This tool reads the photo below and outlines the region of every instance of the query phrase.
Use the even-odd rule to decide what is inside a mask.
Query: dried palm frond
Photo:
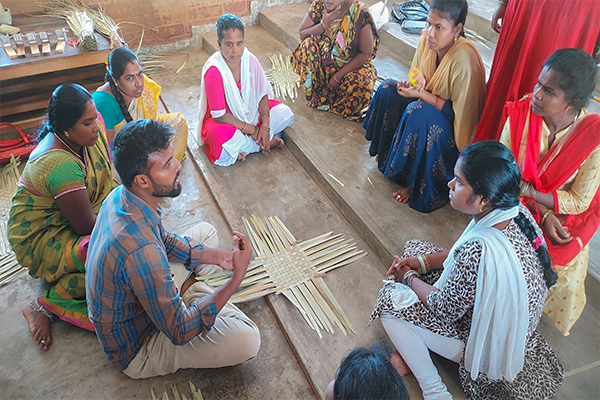
[[[272,66],[271,70],[267,71],[266,75],[273,87],[275,96],[281,100],[284,100],[285,96],[289,97],[293,103],[298,94],[298,89],[300,86],[300,77],[295,72],[290,61],[290,56],[283,57],[281,55],[272,55],[270,58]]]
[[[11,161],[0,171],[0,287],[12,281],[27,269],[20,266],[12,249],[8,240],[7,225],[8,216],[19,175],[20,158],[11,155]]]
[[[142,52],[136,53],[136,55],[146,75],[151,75],[154,73],[161,72],[167,68],[167,65],[180,58],[173,56],[173,53],[166,54],[158,53]],[[184,68],[188,61],[189,57],[189,52],[179,52],[182,56],[185,55],[186,57],[182,64],[180,65],[175,73],[177,74]]]
[[[245,278],[240,286],[242,289],[235,293],[230,300],[235,303],[250,301],[272,293],[283,294],[297,308],[309,325],[322,338],[321,329],[334,334],[333,325],[337,325],[344,335],[349,331],[356,334],[355,330],[326,284],[322,277],[325,273],[348,264],[363,257],[368,253],[357,249],[356,243],[340,234],[335,235],[330,232],[302,242],[298,242],[278,217],[269,217],[262,220],[252,214],[250,221],[243,217],[244,225],[257,256],[248,268]],[[221,273],[197,277],[213,286],[223,285],[232,276],[230,270]]]
[[[99,5],[97,10],[90,7],[76,0],[44,0],[37,3],[42,7],[47,14],[66,19],[74,13],[79,12],[86,13],[93,21],[95,29],[110,40],[110,46],[111,50],[120,47],[127,47],[127,42],[122,38],[119,26],[113,19],[104,12],[103,8]]]
[[[204,400],[200,390],[196,388],[194,384],[189,380],[189,384],[192,397],[191,400]],[[182,393],[180,394],[178,390],[176,385],[171,385],[171,389],[175,400],[187,400],[187,396]],[[154,392],[153,388],[151,388],[151,400],[158,400]],[[167,391],[164,391],[161,400],[169,400],[168,396]]]
[[[72,31],[78,38],[80,48],[85,52],[89,52],[98,50],[99,46],[97,39],[94,33],[94,25],[93,20],[89,17],[85,11],[84,12],[76,11],[68,16],[66,19],[67,23]]]

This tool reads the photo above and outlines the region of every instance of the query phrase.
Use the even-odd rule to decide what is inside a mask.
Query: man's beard
[[[181,174],[178,172],[172,185],[162,185],[158,184],[149,176],[148,176],[153,185],[154,192],[153,190],[152,196],[157,197],[168,197],[172,198],[176,197],[181,193],[182,189],[181,183],[175,187],[175,182]]]

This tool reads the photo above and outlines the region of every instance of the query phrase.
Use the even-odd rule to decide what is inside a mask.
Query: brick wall
[[[121,27],[125,39],[129,42],[130,46],[137,46],[142,35],[142,25],[145,26],[143,40],[143,47],[171,43],[192,38],[192,26],[205,25],[215,23],[222,13],[230,12],[239,16],[245,16],[250,14],[250,0],[81,0],[86,4],[100,4],[106,13],[114,19]],[[9,1],[5,0],[4,4],[14,14],[41,12],[41,8],[37,4],[37,0],[31,0]]]

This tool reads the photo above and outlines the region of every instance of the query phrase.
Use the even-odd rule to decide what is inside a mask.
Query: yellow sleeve
[[[464,46],[466,51],[462,51],[454,57],[453,62],[450,83],[450,98],[455,115],[454,128],[454,133],[456,145],[459,151],[461,151],[472,142],[483,107],[485,96],[485,71],[479,53],[472,47]]]
[[[560,189],[556,191],[558,202],[558,213],[563,214],[579,214],[587,210],[600,185],[600,146],[597,146],[592,152],[577,171],[572,182],[566,184]]]
[[[502,130],[499,142],[503,144],[512,152],[510,128],[509,119],[508,116],[505,124]]]

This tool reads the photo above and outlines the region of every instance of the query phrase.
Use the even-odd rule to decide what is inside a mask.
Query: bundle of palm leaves
[[[73,32],[79,37],[79,23],[74,23],[72,27],[69,21],[75,13],[85,13],[93,22],[93,28],[110,40],[110,48],[127,47],[127,42],[122,38],[119,27],[111,17],[106,14],[101,6],[96,9],[90,7],[77,0],[45,0],[37,2],[44,10],[46,14],[66,19]]]

